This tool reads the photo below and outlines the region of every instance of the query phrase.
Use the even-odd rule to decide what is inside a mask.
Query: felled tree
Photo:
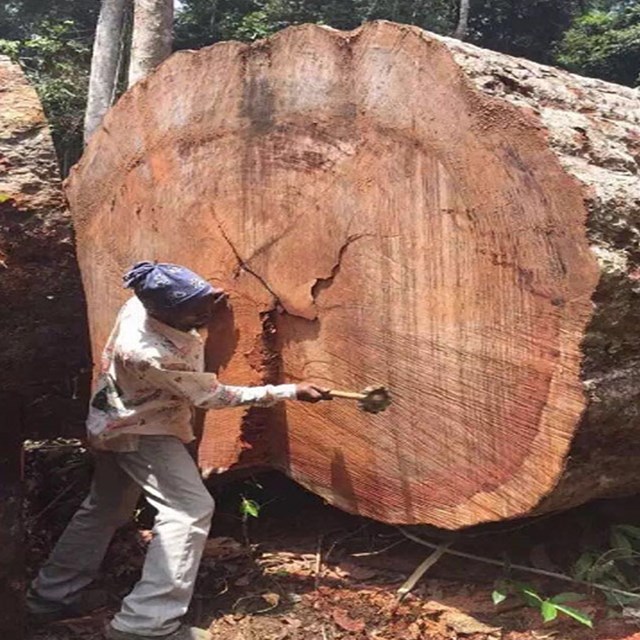
[[[638,245],[638,101],[634,90],[579,77],[391,23],[373,23],[348,33],[310,25],[289,29],[254,45],[230,42],[174,56],[122,98],[92,140],[68,184],[90,314],[93,349],[101,349],[124,296],[118,276],[133,260],[154,258],[185,263],[231,292],[232,310],[212,327],[208,344],[209,364],[226,382],[248,384],[309,378],[332,387],[360,388],[372,383],[385,383],[394,393],[393,408],[373,418],[346,402],[217,412],[208,415],[199,460],[207,473],[235,466],[278,468],[339,507],[385,521],[430,524],[453,528],[578,504],[593,497],[635,490],[640,484],[633,456],[637,453],[639,324],[635,318]]]

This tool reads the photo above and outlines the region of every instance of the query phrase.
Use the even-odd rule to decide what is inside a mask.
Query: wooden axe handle
[[[367,394],[356,392],[336,390],[329,390],[328,395],[333,398],[340,398],[358,400],[364,400],[367,396]]]

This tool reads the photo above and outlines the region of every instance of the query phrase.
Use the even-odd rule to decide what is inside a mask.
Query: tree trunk
[[[113,103],[117,81],[117,74],[121,52],[121,36],[126,0],[102,0],[93,49],[86,114],[85,113],[84,139],[86,143],[95,130],[100,124],[104,115]]]
[[[468,27],[470,4],[470,0],[460,0],[459,9],[459,17],[457,26],[452,37],[463,40],[467,37]]]
[[[129,75],[129,86],[131,86],[146,76],[159,64],[170,55],[172,47],[173,13],[173,0],[134,0],[134,20]]]
[[[316,26],[294,27],[256,44],[225,43],[173,56],[149,81],[129,91],[106,118],[108,131],[97,133],[67,185],[75,217],[94,348],[102,348],[125,293],[118,276],[135,259],[161,259],[187,264],[230,292],[232,310],[218,317],[207,341],[208,366],[229,383],[250,384],[311,379],[334,388],[358,389],[373,383],[387,384],[395,397],[391,409],[377,416],[363,413],[347,400],[313,405],[292,402],[273,409],[230,410],[208,414],[199,459],[206,474],[232,467],[275,467],[345,510],[395,523],[425,523],[454,528],[575,505],[592,498],[638,490],[640,324],[637,319],[640,243],[637,238],[639,129],[636,92],[434,36],[416,28],[381,22],[347,33]]]

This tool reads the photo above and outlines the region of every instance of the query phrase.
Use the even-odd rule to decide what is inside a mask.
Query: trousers
[[[32,588],[38,596],[50,601],[71,605],[82,590],[96,578],[108,546],[117,528],[131,518],[141,493],[157,511],[153,529],[153,535],[144,563],[141,578],[123,601],[121,608],[111,623],[117,630],[142,635],[161,636],[174,632],[180,625],[180,618],[186,613],[192,596],[199,564],[209,531],[214,509],[214,501],[202,481],[196,465],[183,443],[173,436],[140,436],[137,452],[97,452],[95,469],[90,492],[68,525],[45,564],[32,584]]]

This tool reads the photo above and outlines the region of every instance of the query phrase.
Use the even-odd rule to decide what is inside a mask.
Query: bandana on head
[[[135,293],[145,306],[158,310],[165,310],[174,308],[188,301],[215,293],[216,289],[194,272],[184,267],[168,263],[154,263],[145,261],[135,263],[131,269],[123,276],[124,287],[133,289]]]

